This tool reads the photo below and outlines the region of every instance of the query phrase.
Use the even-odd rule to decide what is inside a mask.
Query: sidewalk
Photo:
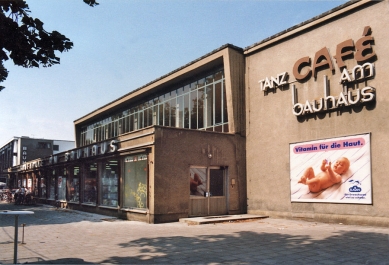
[[[48,206],[22,206],[0,203],[0,210],[24,210],[35,211],[33,215],[19,216],[19,225],[25,223],[24,244],[22,244],[22,227],[19,228],[18,262],[33,264],[195,264],[389,264],[389,228],[356,226],[347,226],[340,224],[329,224],[269,218],[253,220],[231,221],[223,223],[192,225],[181,222],[162,224],[148,224],[139,222],[119,220],[111,217],[83,212],[55,208]],[[14,220],[12,216],[0,215],[0,264],[13,263],[13,250]]]

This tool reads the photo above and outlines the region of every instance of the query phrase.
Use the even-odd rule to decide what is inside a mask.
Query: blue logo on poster
[[[349,191],[352,192],[361,192],[362,189],[361,188],[356,186],[353,186],[349,188]]]

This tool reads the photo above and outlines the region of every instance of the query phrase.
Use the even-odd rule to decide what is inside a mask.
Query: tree
[[[55,51],[64,52],[69,50],[73,47],[73,43],[64,35],[57,31],[47,32],[43,27],[43,22],[38,19],[29,16],[30,10],[25,0],[0,0],[0,83],[6,80],[8,76],[8,71],[3,64],[7,59],[12,59],[15,65],[26,67],[39,67],[40,65],[44,67],[49,67],[60,63],[60,58],[56,56]],[[82,0],[91,7],[93,7],[99,4],[95,0]],[[5,88],[0,85],[0,91]]]

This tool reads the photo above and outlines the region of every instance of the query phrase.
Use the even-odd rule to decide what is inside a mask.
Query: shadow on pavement
[[[40,259],[37,261],[32,261],[32,263],[30,258],[29,261],[25,262],[24,263],[22,259],[18,260],[19,263],[28,264],[95,264],[93,263],[87,262],[82,259],[74,258],[64,258],[60,259],[47,261]]]
[[[182,236],[151,238],[143,238],[120,245],[125,255],[127,248],[139,248],[140,255],[124,257],[114,256],[101,261],[101,263],[117,264],[166,263],[207,264],[211,263],[256,264],[298,264],[322,262],[329,264],[349,263],[354,264],[380,264],[384,261],[389,265],[388,235],[376,233],[351,232],[347,231],[336,232],[334,235],[323,240],[316,240],[310,236],[304,235],[289,235],[285,233],[257,233],[249,231],[243,231],[232,235],[213,235],[199,236],[195,238]]]
[[[37,225],[58,224],[62,224],[85,221],[98,222],[102,222],[104,218],[113,218],[110,217],[92,213],[71,210],[58,208],[47,205],[15,205],[12,203],[6,203],[2,202],[0,205],[0,211],[8,210],[9,211],[33,211],[35,214],[19,216],[19,224],[25,223],[29,225]],[[14,216],[10,215],[0,215],[0,227],[14,226]]]

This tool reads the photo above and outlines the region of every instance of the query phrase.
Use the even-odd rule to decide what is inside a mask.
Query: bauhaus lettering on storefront
[[[89,113],[74,122],[77,148],[29,162],[20,167],[10,168],[8,173],[15,186],[19,183],[27,183],[42,203],[61,203],[63,207],[106,214],[150,223],[169,222],[185,217],[249,213],[284,218],[301,218],[321,221],[364,224],[389,225],[389,210],[387,206],[389,181],[385,173],[389,171],[388,156],[389,142],[386,135],[389,130],[387,119],[389,94],[387,74],[389,70],[389,34],[386,26],[389,21],[389,2],[361,0],[349,2],[244,49],[228,44]]]

